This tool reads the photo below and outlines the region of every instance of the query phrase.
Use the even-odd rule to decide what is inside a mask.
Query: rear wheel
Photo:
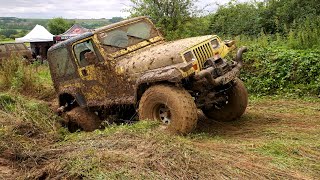
[[[162,122],[162,124],[166,126],[166,129],[174,133],[186,134],[192,131],[196,126],[198,118],[197,117],[197,109],[193,99],[191,95],[184,89],[169,85],[155,85],[157,86],[150,87],[143,95],[140,101],[139,106],[139,120],[154,120]]]
[[[237,119],[240,118],[243,113],[244,113],[248,103],[248,94],[243,82],[239,79],[237,78],[234,85],[228,94],[228,100],[227,104],[223,105],[224,106],[218,108],[214,107],[210,109],[204,109],[203,111],[205,115],[209,118],[219,121],[232,121]]]
[[[74,132],[78,130],[78,129],[86,131],[93,131],[99,128],[100,128],[101,122],[101,121],[98,116],[94,113],[89,111],[86,109],[80,107],[76,107],[71,110],[67,112],[66,111],[66,115],[67,125],[70,132]]]

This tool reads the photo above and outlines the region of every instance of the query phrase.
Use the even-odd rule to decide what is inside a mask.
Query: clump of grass
[[[14,120],[10,124],[14,125],[18,122],[22,122],[29,123],[33,126],[38,128],[44,133],[49,133],[55,129],[55,124],[58,120],[59,117],[54,114],[47,104],[39,101],[33,100],[14,94],[6,93],[2,93],[0,96],[0,113],[4,116],[10,117]]]
[[[42,148],[38,143],[45,144],[56,140],[58,136],[56,124],[59,119],[50,109],[46,103],[39,101],[29,99],[22,96],[15,95],[8,93],[0,93],[0,154],[6,158],[16,160],[20,157],[28,158],[28,154]]]
[[[49,71],[47,66],[42,66],[28,65],[28,63],[20,58],[13,56],[10,58],[2,61],[0,67],[0,85],[3,90],[8,90],[30,96],[35,97],[46,98],[52,96],[54,93],[50,76]]]

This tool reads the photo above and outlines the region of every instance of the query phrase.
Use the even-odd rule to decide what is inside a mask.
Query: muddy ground
[[[149,179],[272,179],[319,179],[320,173],[320,100],[296,100],[265,98],[252,98],[245,114],[239,121],[228,123],[215,122],[202,117],[195,132],[187,136],[175,136],[165,133],[158,124],[144,122],[129,126],[113,126],[101,131],[86,133],[81,132],[71,134],[60,128],[50,135],[43,135],[40,130],[26,124],[15,125],[7,129],[15,132],[14,137],[7,139],[8,146],[2,146],[0,157],[0,179]],[[4,122],[8,121],[8,116],[0,116],[2,126],[7,126]]]

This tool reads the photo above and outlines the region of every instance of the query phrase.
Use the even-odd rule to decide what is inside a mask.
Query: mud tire
[[[155,85],[146,90],[143,95],[141,99],[139,104],[139,108],[138,112],[140,120],[154,120],[161,121],[158,115],[160,106],[166,106],[170,113],[171,119],[170,124],[161,123],[166,126],[166,130],[176,134],[185,134],[189,133],[195,129],[198,120],[197,113],[197,108],[193,99],[191,95],[184,89],[169,85]]]
[[[65,116],[68,122],[68,125],[67,125],[70,132],[74,132],[78,130],[78,129],[83,130],[88,132],[93,131],[99,128],[100,128],[101,122],[98,116],[92,112],[91,112],[86,109],[80,107],[76,107],[71,110],[67,112]]]
[[[230,91],[229,93],[229,97],[228,104],[223,107],[222,109],[218,109],[214,108],[207,110],[203,110],[204,114],[209,118],[214,120],[219,121],[227,122],[236,120],[241,117],[245,111],[248,103],[248,94],[244,84],[241,80],[237,78],[234,85]]]

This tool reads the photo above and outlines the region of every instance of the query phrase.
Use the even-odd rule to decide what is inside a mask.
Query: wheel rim
[[[169,125],[171,122],[171,114],[170,110],[166,105],[162,104],[158,106],[156,113],[156,119],[160,120],[163,124]]]

